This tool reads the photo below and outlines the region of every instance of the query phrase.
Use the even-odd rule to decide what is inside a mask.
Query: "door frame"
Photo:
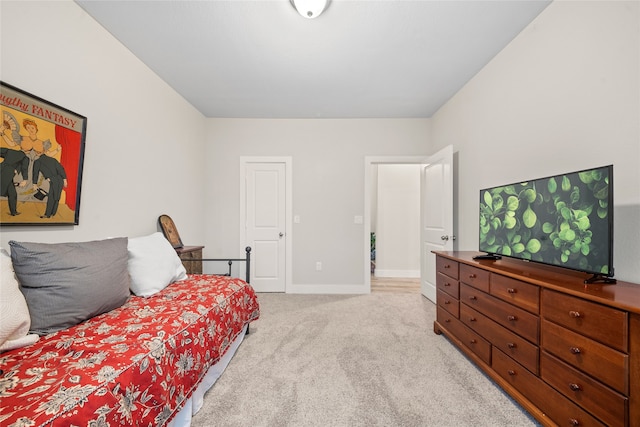
[[[371,275],[370,246],[371,214],[372,187],[373,187],[371,170],[373,165],[382,164],[416,164],[421,165],[425,163],[430,156],[425,155],[423,156],[365,156],[364,179],[364,279],[364,288],[366,293],[371,293]],[[422,203],[420,209],[422,216]]]
[[[240,175],[239,179],[240,195],[240,247],[243,248],[247,246],[246,239],[246,226],[247,216],[246,211],[247,207],[246,198],[246,166],[249,164],[264,164],[283,163],[285,167],[285,237],[285,293],[290,293],[292,281],[292,244],[293,238],[292,215],[292,183],[293,179],[292,172],[292,156],[240,156]],[[253,269],[251,273],[253,280]]]

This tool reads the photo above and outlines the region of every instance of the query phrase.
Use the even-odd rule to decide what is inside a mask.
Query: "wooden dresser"
[[[620,281],[616,284],[583,284],[587,275],[574,271],[508,259],[475,261],[473,257],[478,252],[436,252],[437,319],[434,323],[434,333],[443,334],[540,422],[549,426],[640,426],[640,285]]]
[[[203,269],[202,266],[202,250],[205,246],[184,246],[181,248],[177,248],[175,249],[183,264],[188,274],[202,274]]]

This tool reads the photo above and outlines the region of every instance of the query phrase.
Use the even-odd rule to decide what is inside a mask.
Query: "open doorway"
[[[452,251],[455,238],[453,227],[453,146],[449,145],[429,156],[421,157],[412,156],[404,157],[365,157],[365,186],[364,191],[365,205],[363,246],[365,255],[364,270],[365,289],[371,290],[370,257],[370,236],[372,212],[371,208],[373,187],[372,165],[379,164],[416,164],[421,166],[420,190],[420,225],[416,231],[420,238],[420,286],[422,295],[434,302],[436,301],[436,287],[435,258],[434,251]]]
[[[420,292],[420,224],[421,164],[388,164],[371,164],[371,230],[371,291]]]
[[[370,290],[372,281],[385,283],[386,278],[401,278],[407,281],[415,280],[420,281],[420,169],[426,157],[418,156],[390,156],[388,157],[366,157],[365,162],[365,212],[364,216],[366,265],[365,282],[366,288]],[[403,209],[413,211],[408,216],[401,213]],[[372,253],[372,241],[375,240],[375,252]],[[376,234],[372,240],[372,231]],[[409,182],[413,177],[414,181]]]

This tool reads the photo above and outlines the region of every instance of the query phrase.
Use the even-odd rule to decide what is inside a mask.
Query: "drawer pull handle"
[[[469,278],[472,279],[473,279],[477,277],[476,274],[469,274]]]
[[[451,286],[451,284],[447,282],[446,283],[445,281],[444,286],[447,287]]]
[[[571,346],[570,351],[572,354],[576,354],[576,355],[581,353],[581,349],[577,347],[572,347]]]
[[[514,343],[507,343],[508,348],[513,349],[514,349],[518,346]]]
[[[516,321],[517,319],[517,317],[513,315],[510,315],[506,318],[510,321]]]
[[[476,339],[471,339],[470,342],[472,344],[476,344],[477,343]]]
[[[470,296],[469,299],[472,300],[477,300],[477,297],[475,296]]]
[[[517,373],[513,370],[508,370],[507,373],[511,376],[515,376],[516,374]]]
[[[513,288],[508,288],[507,291],[508,293],[513,294],[517,293],[517,290]]]
[[[579,420],[575,419],[569,419],[569,424],[572,426],[579,426],[580,424]]]
[[[570,383],[569,386],[570,389],[575,392],[576,391],[581,391],[582,389],[582,387],[578,384],[574,383]]]
[[[452,320],[448,318],[444,321],[447,323],[450,323],[451,321]]]
[[[448,269],[452,267],[448,264],[445,264],[444,267],[446,269]]]
[[[445,299],[444,304],[447,305],[451,304],[451,301],[450,300],[446,300]]]
[[[573,318],[579,318],[581,317],[581,313],[577,311],[569,311],[569,316]]]
[[[474,322],[478,320],[474,317],[470,317],[469,320],[470,322]]]

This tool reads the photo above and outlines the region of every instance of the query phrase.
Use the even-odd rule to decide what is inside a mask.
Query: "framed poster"
[[[0,225],[78,225],[80,200],[87,118],[15,87],[0,81]]]

